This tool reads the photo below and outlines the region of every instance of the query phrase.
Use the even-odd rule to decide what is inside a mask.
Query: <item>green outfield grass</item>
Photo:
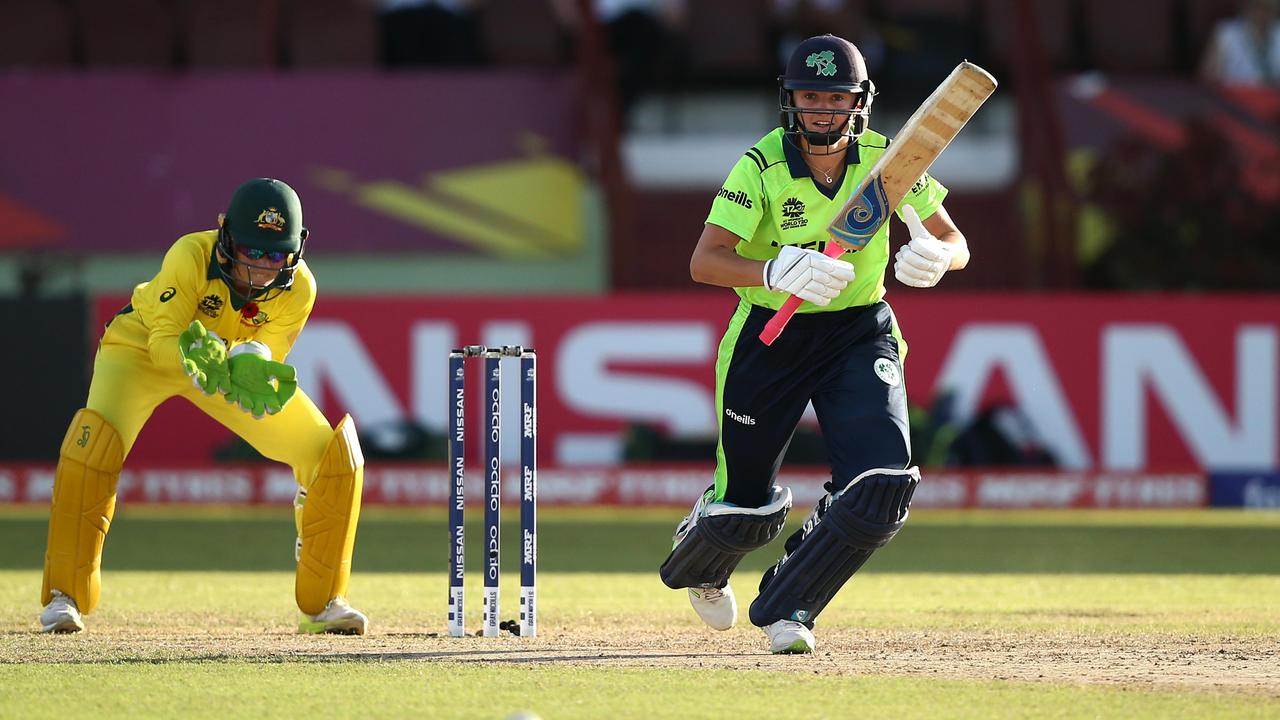
[[[46,520],[43,509],[0,508],[0,717],[133,716],[399,716],[500,718],[527,708],[546,718],[758,717],[783,718],[850,717],[867,713],[935,717],[1280,717],[1280,552],[1280,514],[1212,512],[917,512],[904,531],[851,582],[821,618],[817,656],[779,659],[763,653],[763,636],[749,626],[715,634],[699,626],[683,595],[665,588],[655,575],[680,510],[543,510],[540,525],[540,638],[458,639],[429,636],[444,631],[446,532],[443,512],[367,510],[362,519],[350,599],[373,617],[372,633],[365,638],[300,638],[292,634],[292,520],[287,509],[121,509],[104,553],[104,601],[81,636],[48,637],[34,633]],[[733,580],[745,613],[760,571],[773,561],[780,542],[746,560]],[[468,582],[469,628],[479,625],[479,548],[473,547]],[[504,617],[513,616],[519,578],[503,576]],[[504,525],[504,550],[514,571],[516,525]],[[51,686],[76,687],[50,703]]]
[[[1273,718],[1276,704],[1255,698],[1175,693],[1160,694],[1113,689],[1023,683],[967,682],[930,679],[821,677],[792,673],[763,677],[717,670],[677,671],[672,670],[481,667],[435,667],[425,664],[378,662],[349,665],[302,663],[267,664],[234,662],[76,667],[76,695],[61,696],[56,711],[48,702],[47,688],[68,683],[67,668],[51,664],[22,668],[0,667],[0,682],[10,689],[16,707],[32,708],[31,717],[235,717],[245,708],[254,708],[250,716],[267,718],[334,717],[503,718],[534,707],[541,718],[670,718],[677,717],[809,719],[867,716],[977,718],[1008,717],[1047,718]],[[175,693],[174,678],[183,678],[183,689]]]

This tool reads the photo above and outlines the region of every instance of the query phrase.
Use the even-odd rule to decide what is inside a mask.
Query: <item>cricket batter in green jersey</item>
[[[911,461],[902,361],[906,347],[885,296],[884,277],[891,258],[887,222],[863,249],[839,261],[823,255],[828,224],[888,146],[890,140],[867,126],[875,91],[858,49],[844,39],[827,35],[804,40],[789,59],[780,83],[781,125],[745,151],[718,192],[689,264],[694,281],[733,288],[741,299],[719,347],[715,369],[719,434],[714,481],[678,526],[672,552],[660,571],[666,585],[687,590],[694,609],[709,626],[722,631],[735,624],[738,609],[728,579],[742,557],[779,535],[792,500],[790,490],[773,484],[788,443],[807,405],[814,406],[832,463],[827,492],[805,522],[786,542],[784,555],[764,576],[750,611],[750,622],[764,630],[774,653],[809,653],[815,648],[814,620],[839,589],[877,548],[889,541],[904,523],[919,473]],[[966,241],[942,205],[948,190],[926,173],[895,210],[912,235],[893,258],[896,280],[912,287],[934,287],[947,271],[962,269],[970,260]],[[757,339],[765,324],[790,294],[807,301],[771,347]]]
[[[335,430],[297,384],[294,369],[284,362],[310,314],[316,297],[315,280],[302,257],[309,232],[303,227],[301,202],[293,189],[277,179],[261,178],[245,182],[234,194],[216,229],[183,235],[169,249],[155,278],[135,286],[130,302],[108,323],[97,352],[86,406],[76,413],[64,438],[55,475],[41,598],[40,626],[44,632],[72,633],[84,629],[82,616],[95,610],[101,594],[100,566],[105,539],[113,519],[118,475],[131,447],[155,407],[171,397],[182,397],[240,436],[268,458],[291,465],[299,487],[294,501],[297,526],[295,599],[302,614],[299,631],[364,634],[368,618],[345,601],[362,489],[363,460],[353,423],[348,415]]]

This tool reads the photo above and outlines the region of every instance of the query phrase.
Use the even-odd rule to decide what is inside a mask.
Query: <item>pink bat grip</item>
[[[796,311],[804,301],[797,296],[791,295],[767,323],[759,338],[765,345],[770,346],[782,332]],[[829,241],[824,251],[825,255],[833,259],[838,259],[846,252],[845,248],[833,241]]]

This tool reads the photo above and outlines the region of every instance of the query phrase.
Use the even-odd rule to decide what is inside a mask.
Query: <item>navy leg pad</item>
[[[671,589],[691,587],[724,587],[733,571],[746,554],[769,543],[780,534],[792,502],[790,489],[774,487],[770,504],[760,508],[744,508],[718,503],[710,503],[700,515],[687,535],[677,543],[659,570],[663,581]]]
[[[873,469],[857,477],[841,493],[823,499],[806,523],[805,535],[796,551],[780,561],[772,578],[749,607],[751,623],[762,627],[781,619],[810,622],[822,611],[834,595],[877,549],[889,542],[905,524],[912,495],[920,479],[918,467],[905,470]]]

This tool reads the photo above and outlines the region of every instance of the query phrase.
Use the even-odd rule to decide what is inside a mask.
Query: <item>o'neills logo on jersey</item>
[[[738,204],[747,209],[752,209],[752,201],[744,191],[730,191],[723,187],[717,192],[717,196]]]
[[[756,424],[756,420],[752,416],[738,413],[726,407],[725,412],[726,416],[744,425],[752,426]]]

